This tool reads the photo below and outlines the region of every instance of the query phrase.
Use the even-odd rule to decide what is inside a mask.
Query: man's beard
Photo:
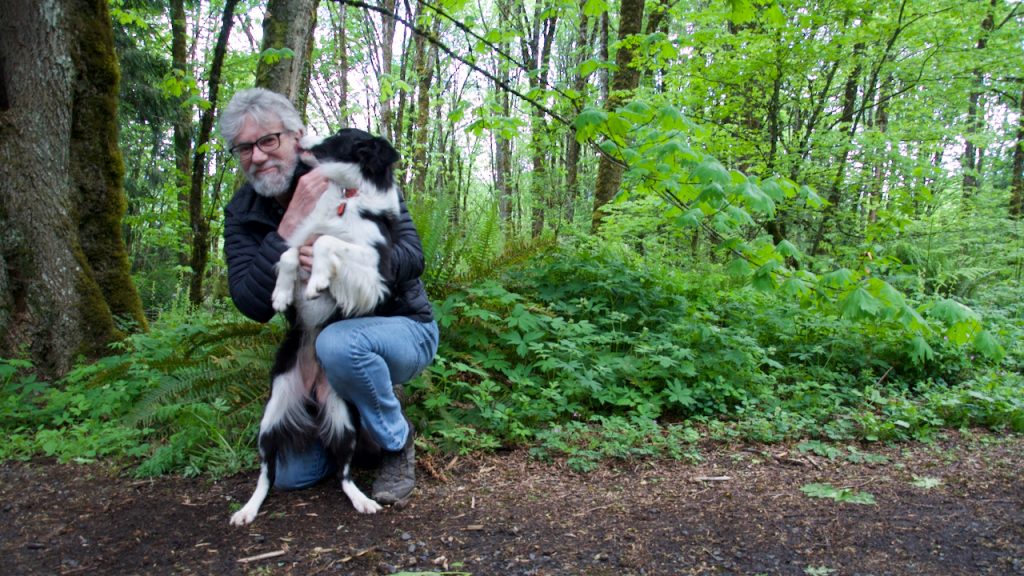
[[[247,172],[247,177],[255,190],[259,195],[270,198],[274,198],[283,195],[290,189],[291,181],[297,165],[297,159],[290,162],[282,160],[267,161],[259,167],[251,166]],[[276,166],[279,170],[263,175],[258,175],[256,171]]]

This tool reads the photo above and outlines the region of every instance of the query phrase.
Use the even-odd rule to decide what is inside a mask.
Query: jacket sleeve
[[[258,322],[268,322],[275,314],[271,304],[271,297],[276,281],[275,267],[281,255],[288,247],[286,242],[277,232],[275,228],[264,222],[240,219],[229,204],[225,211],[224,251],[228,270],[229,292],[237,308],[246,316]]]
[[[417,279],[423,274],[425,267],[423,250],[420,238],[407,208],[404,197],[400,201],[400,214],[395,226],[394,244],[391,262],[393,276],[395,283],[399,286],[409,281]]]

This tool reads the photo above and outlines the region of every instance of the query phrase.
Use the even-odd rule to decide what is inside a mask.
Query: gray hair
[[[246,117],[250,117],[261,125],[271,124],[279,119],[286,130],[293,131],[304,130],[304,125],[300,116],[292,103],[285,96],[263,88],[252,88],[237,92],[225,108],[219,120],[220,134],[229,145],[234,144]]]

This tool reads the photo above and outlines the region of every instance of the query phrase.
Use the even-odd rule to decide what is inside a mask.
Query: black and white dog
[[[344,129],[325,139],[307,135],[300,142],[303,163],[320,168],[331,184],[292,237],[286,239],[290,247],[280,259],[272,301],[274,309],[285,313],[291,328],[279,349],[271,373],[271,390],[259,430],[260,476],[255,490],[248,503],[231,517],[231,525],[251,524],[275,480],[277,459],[319,438],[329,455],[337,461],[342,489],[358,512],[372,514],[382,507],[366,495],[352,482],[350,471],[359,429],[358,412],[337,394],[326,381],[315,355],[315,339],[324,325],[337,320],[368,314],[389,295],[390,265],[389,258],[394,226],[400,211],[398,191],[394,183],[393,166],[400,156],[385,139],[354,129]],[[307,280],[299,265],[299,248],[313,238],[313,264]]]

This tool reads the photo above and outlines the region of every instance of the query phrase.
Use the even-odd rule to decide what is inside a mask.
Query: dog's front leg
[[[313,256],[311,272],[306,286],[305,297],[309,299],[314,299],[329,286],[338,273],[338,269],[344,260],[349,243],[334,237],[325,235],[318,238],[313,245]]]
[[[279,312],[284,312],[293,302],[297,274],[299,266],[299,248],[291,248],[282,254],[277,267],[277,278],[275,287],[272,296],[272,304],[274,309]]]
[[[260,476],[255,490],[246,505],[231,516],[231,524],[238,526],[249,524],[255,519],[276,477],[277,457],[281,438],[307,433],[313,426],[312,420],[305,407],[306,390],[301,363],[301,351],[299,351],[299,359],[291,366],[273,378],[270,397],[265,408],[260,427],[258,442],[260,457]]]
[[[260,467],[261,471],[257,486],[251,497],[244,507],[233,514],[229,524],[236,526],[243,526],[251,523],[256,517],[262,504],[269,492],[270,484],[268,470],[268,466],[266,462],[262,462]]]

